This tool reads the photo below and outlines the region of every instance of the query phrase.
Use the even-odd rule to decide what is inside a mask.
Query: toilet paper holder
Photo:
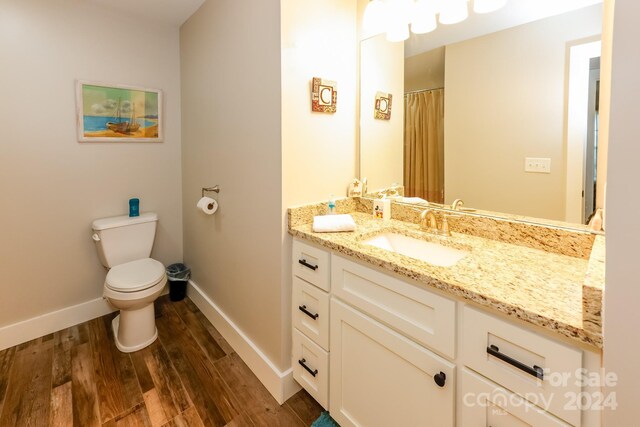
[[[202,190],[202,197],[205,197],[205,192],[212,192],[219,193],[220,191],[219,185],[216,185],[212,187],[203,187]]]

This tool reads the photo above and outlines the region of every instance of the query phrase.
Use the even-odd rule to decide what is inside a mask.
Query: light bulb
[[[414,4],[412,0],[387,0],[386,6],[387,6],[386,12],[387,32],[386,39],[391,42],[396,42],[403,41],[409,38],[409,32],[408,25],[413,12],[413,8]]]
[[[465,20],[468,16],[467,0],[445,0],[441,2],[441,9],[439,13],[439,22],[446,25],[451,24],[455,24]]]
[[[474,12],[480,14],[492,12],[497,10],[501,8],[506,4],[507,0],[474,0]]]
[[[409,33],[408,24],[405,22],[396,22],[389,26],[386,35],[386,40],[392,42],[398,42],[403,41],[408,39],[410,34]]]
[[[363,28],[365,32],[375,35],[385,32],[386,28],[386,4],[381,0],[371,0],[366,6],[363,18]]]

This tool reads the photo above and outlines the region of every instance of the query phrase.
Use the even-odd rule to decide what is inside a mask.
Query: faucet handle
[[[445,213],[442,218],[442,224],[441,228],[440,233],[445,236],[451,236],[451,233],[449,225],[449,219],[451,219],[460,218],[464,216],[461,214],[455,214]]]
[[[463,204],[464,206],[464,201],[461,199],[455,199],[451,205],[451,209],[454,210],[460,210],[460,208]]]
[[[441,226],[440,234],[444,236],[451,236],[451,234],[448,221],[449,216],[445,214],[442,219]]]

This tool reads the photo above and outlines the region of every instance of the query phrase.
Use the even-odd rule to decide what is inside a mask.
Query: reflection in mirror
[[[412,37],[404,43],[387,42],[383,34],[361,41],[360,132],[361,178],[367,177],[370,191],[389,187],[394,183],[403,183],[406,197],[418,197],[433,202],[451,204],[454,199],[462,198],[467,206],[484,210],[584,224],[603,201],[604,177],[597,166],[600,162],[597,138],[599,63],[602,6],[598,0],[570,0],[573,10],[543,14],[539,9],[527,19],[525,12],[533,10],[532,4],[553,3],[511,0],[502,15],[471,16],[468,22],[438,28],[434,33]],[[373,106],[376,91],[391,93],[394,101],[390,121],[374,120]],[[480,19],[495,20],[493,29]]]

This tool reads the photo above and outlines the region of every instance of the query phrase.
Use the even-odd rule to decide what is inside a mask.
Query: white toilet
[[[165,287],[167,281],[164,264],[149,257],[153,246],[158,218],[156,213],[144,213],[137,217],[119,216],[94,220],[92,227],[94,232],[93,237],[102,264],[109,269],[104,286],[104,295],[112,305],[120,310],[120,314],[114,318],[112,323],[116,346],[122,352],[135,352],[153,343],[157,337],[153,304]]]

